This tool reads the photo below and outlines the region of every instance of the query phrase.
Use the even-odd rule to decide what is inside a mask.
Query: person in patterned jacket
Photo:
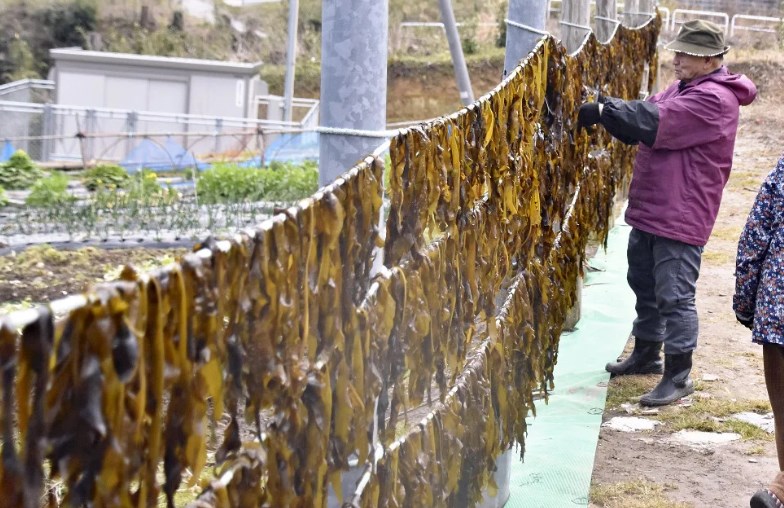
[[[739,240],[736,262],[736,283],[733,306],[738,321],[752,330],[752,341],[762,345],[765,381],[774,416],[776,445],[780,470],[784,471],[784,154],[776,167],[768,176],[760,189]],[[784,506],[784,473],[780,471],[769,487],[754,494],[750,504],[752,508],[779,507]]]

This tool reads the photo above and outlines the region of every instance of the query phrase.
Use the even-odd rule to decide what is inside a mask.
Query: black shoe
[[[631,354],[625,360],[608,363],[605,368],[612,376],[619,375],[646,374],[656,373],[661,374],[663,371],[663,364],[660,357],[662,342],[645,341],[635,337],[635,345]]]
[[[642,396],[640,404],[646,406],[662,406],[670,404],[685,396],[694,392],[694,386],[692,380],[688,377],[692,366],[692,352],[686,353],[674,354],[665,354],[665,361],[664,372],[662,378],[655,388],[650,392]]]
[[[784,504],[768,489],[763,489],[756,492],[750,500],[750,508],[784,508]]]

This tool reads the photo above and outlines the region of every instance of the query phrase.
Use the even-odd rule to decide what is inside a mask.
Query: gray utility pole
[[[292,106],[294,91],[294,85],[296,62],[298,27],[298,0],[289,0],[288,31],[287,56],[285,81],[284,90],[284,120],[288,122],[292,121]]]
[[[376,149],[386,138],[387,53],[388,35],[388,0],[322,0],[322,61],[321,70],[319,183],[323,186],[328,184]]]
[[[561,32],[563,41],[566,48],[569,53],[573,53],[579,49],[585,38],[592,30],[590,23],[590,0],[563,0],[562,5]]]
[[[474,98],[469,76],[462,49],[462,45],[460,40],[452,7],[451,0],[439,0],[443,23],[447,38],[453,63],[457,83],[462,103],[465,105],[471,104],[474,100]]]
[[[656,16],[657,0],[639,0],[639,5],[642,18],[641,24],[645,24],[648,20]]]
[[[596,35],[599,41],[603,43],[607,43],[611,39],[618,24],[617,9],[617,5],[616,0],[597,0],[596,31]]]
[[[518,63],[529,54],[539,40],[547,34],[545,29],[549,13],[549,3],[541,0],[510,0],[506,22],[506,43],[504,69],[504,78],[518,65]]]

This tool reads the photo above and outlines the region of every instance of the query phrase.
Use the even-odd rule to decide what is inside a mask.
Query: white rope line
[[[637,12],[629,11],[627,12],[623,12],[620,14],[625,15],[644,15],[654,17],[658,14],[655,12]]]
[[[594,19],[610,22],[617,24],[622,24],[620,23],[622,22],[617,19],[600,16],[595,16]]]
[[[541,35],[549,35],[549,32],[542,30],[538,29],[534,27],[517,22],[509,19],[504,19],[505,23],[510,26]]]
[[[319,126],[315,131],[321,134],[341,135],[362,137],[379,138],[389,138],[398,134],[401,130],[366,130],[346,128],[342,128]]]
[[[575,28],[583,29],[584,30],[593,31],[592,27],[573,23],[565,21],[559,21],[560,24],[563,25]]]

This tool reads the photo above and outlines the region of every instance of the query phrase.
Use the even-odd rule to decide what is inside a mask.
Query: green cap
[[[695,20],[684,23],[681,27],[677,35],[675,40],[666,45],[665,49],[676,52],[684,53],[692,56],[705,57],[711,57],[725,54],[731,48],[724,45],[724,33],[721,27],[713,22],[702,20]]]

